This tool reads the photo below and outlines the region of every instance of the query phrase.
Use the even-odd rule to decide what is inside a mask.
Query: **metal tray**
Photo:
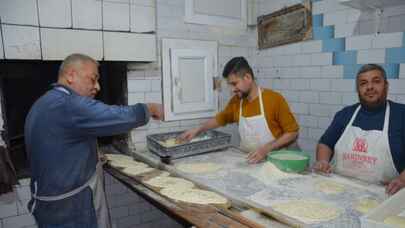
[[[147,146],[150,151],[158,155],[159,157],[164,158],[175,159],[179,158],[207,152],[226,148],[230,146],[231,135],[229,134],[214,130],[210,130],[201,134],[197,137],[208,137],[205,139],[193,142],[192,141],[184,144],[180,144],[175,146],[169,147],[164,146],[161,142],[171,138],[175,138],[180,135],[184,131],[169,132],[149,135],[145,138],[147,138]]]

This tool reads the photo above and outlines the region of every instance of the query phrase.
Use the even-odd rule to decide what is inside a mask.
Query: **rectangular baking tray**
[[[226,133],[215,130],[209,130],[197,136],[199,138],[203,138],[202,140],[192,141],[184,144],[180,144],[175,146],[167,147],[159,142],[164,142],[165,140],[175,138],[184,132],[182,131],[171,132],[147,135],[147,146],[149,150],[157,155],[162,158],[166,158],[175,159],[189,156],[197,154],[204,153],[217,150],[224,149],[230,146],[231,135]]]

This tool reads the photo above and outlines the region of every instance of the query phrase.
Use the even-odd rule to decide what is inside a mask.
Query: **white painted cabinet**
[[[185,21],[189,23],[203,24],[210,25],[227,26],[243,28],[247,27],[247,0],[185,0]]]
[[[73,29],[57,29],[41,28],[41,38],[43,58],[45,60],[62,60],[69,55],[73,53],[82,53],[90,56],[97,60],[101,60],[103,58],[102,31],[71,30]]]
[[[181,40],[177,39],[162,39],[163,96],[165,117],[166,121],[187,119],[202,118],[210,117],[214,116],[218,109],[218,97],[216,91],[214,91],[214,79],[217,73],[217,42],[213,41]]]
[[[88,29],[94,29],[98,30],[102,29],[102,1],[98,0],[72,0],[72,10],[73,28]]]
[[[38,0],[39,18],[40,26],[43,27],[68,28],[72,27],[71,0]]]
[[[37,0],[0,0],[0,17],[2,23],[14,24],[29,25],[38,26]]]
[[[39,35],[39,27],[25,26],[8,25],[2,24],[2,31],[4,44],[5,59],[30,59],[34,60],[41,59],[41,55]]]

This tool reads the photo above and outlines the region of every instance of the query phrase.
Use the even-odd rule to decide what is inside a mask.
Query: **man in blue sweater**
[[[337,112],[331,124],[319,141],[317,147],[316,162],[314,166],[317,171],[328,173],[332,171],[331,163],[332,157],[336,165],[335,169],[336,173],[374,183],[385,183],[387,193],[394,194],[405,186],[405,105],[393,102],[387,99],[388,87],[388,83],[384,69],[378,65],[374,64],[366,64],[360,69],[357,75],[356,82],[356,86],[360,102],[354,105],[348,106]]]
[[[64,60],[59,70],[58,81],[50,90],[36,101],[26,118],[25,127],[25,141],[32,171],[31,184],[32,199],[27,206],[35,218],[39,228],[111,228],[102,181],[102,167],[98,157],[97,149],[97,137],[106,136],[125,133],[136,127],[144,125],[148,122],[150,117],[157,119],[163,119],[162,108],[160,104],[139,104],[127,106],[121,106],[107,105],[92,98],[100,91],[98,65],[94,59],[82,54],[72,54]]]

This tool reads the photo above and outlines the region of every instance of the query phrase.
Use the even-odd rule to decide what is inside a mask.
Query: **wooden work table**
[[[242,204],[236,199],[231,199],[231,208],[226,208],[209,205],[200,205],[184,203],[175,201],[162,196],[158,190],[149,187],[141,182],[146,178],[150,178],[156,175],[153,172],[147,176],[143,175],[139,175],[134,177],[130,177],[124,174],[117,169],[105,164],[104,169],[115,178],[132,190],[136,192],[146,200],[154,205],[162,211],[186,227],[193,225],[197,227],[237,227],[246,228],[265,227],[253,219],[249,219],[241,215],[240,212],[249,208]],[[147,151],[138,151],[133,152],[132,156],[137,160],[145,163],[153,167],[158,169],[156,172],[163,170],[170,172],[172,176],[178,176],[174,170],[173,166],[161,162],[159,158]],[[268,220],[272,227],[281,228],[285,228],[286,226],[274,220]],[[204,187],[200,185],[198,186],[204,188]]]

